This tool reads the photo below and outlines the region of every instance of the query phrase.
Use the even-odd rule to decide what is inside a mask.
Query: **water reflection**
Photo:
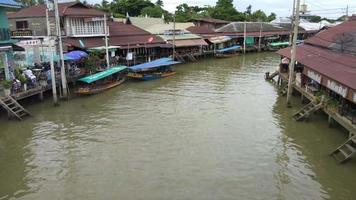
[[[0,172],[13,169],[21,178],[2,172],[3,179],[10,180],[13,189],[3,190],[8,182],[0,182],[0,193],[3,198],[26,199],[220,199],[323,199],[340,196],[345,199],[352,196],[352,176],[345,178],[350,187],[340,189],[346,175],[355,168],[351,165],[346,165],[345,172],[339,173],[340,168],[324,154],[330,150],[334,143],[343,139],[339,130],[326,128],[325,122],[317,117],[310,123],[295,123],[290,116],[293,110],[285,109],[284,98],[278,98],[276,88],[263,80],[264,72],[273,70],[279,61],[279,57],[269,53],[260,53],[226,59],[208,59],[193,63],[177,66],[177,76],[149,82],[130,82],[99,95],[63,102],[60,107],[52,107],[50,99],[42,104],[33,105],[28,108],[35,117],[20,123],[27,127],[24,135],[17,127],[19,123],[4,123],[0,121],[0,126],[5,127],[0,137],[6,147],[5,154],[1,154],[0,164],[8,164],[10,167],[0,167]]]

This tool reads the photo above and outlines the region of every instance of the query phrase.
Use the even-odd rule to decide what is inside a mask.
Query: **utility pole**
[[[346,11],[345,19],[343,20],[348,21],[349,11],[349,7],[347,4]]]
[[[173,62],[175,59],[175,36],[176,32],[175,34],[176,30],[176,13],[174,13],[173,20],[174,18],[173,25],[173,53],[172,58],[173,56]]]
[[[297,0],[297,4],[295,6],[296,10],[295,15],[294,26],[294,30],[291,55],[291,60],[289,66],[289,78],[288,82],[287,101],[287,105],[290,106],[291,102],[291,95],[293,91],[293,86],[294,78],[295,72],[294,74],[294,69],[296,61],[296,44],[298,35],[299,19],[299,14],[300,0]]]
[[[244,23],[244,37],[243,48],[244,46],[243,50],[244,54],[246,53],[246,20]]]
[[[46,12],[46,18],[47,32],[47,36],[50,36],[51,32],[50,29],[49,14],[48,10],[48,6],[47,5]]]
[[[291,20],[291,27],[290,32],[289,43],[290,47],[292,43],[293,31],[294,27],[294,23],[293,23],[295,19],[295,13],[296,15],[295,8],[296,0],[293,0],[293,6]]]
[[[105,31],[104,29],[105,39],[105,44],[106,56],[106,60],[107,68],[111,67],[110,66],[109,56],[108,43],[108,31],[107,22],[106,13],[104,16],[104,27]]]
[[[64,98],[67,98],[68,96],[66,76],[65,68],[64,63],[63,47],[62,40],[60,23],[60,19],[58,7],[58,0],[54,0],[55,17],[56,21],[56,28],[58,40],[59,48],[60,59],[61,69],[61,79],[62,87],[63,91],[62,92]]]

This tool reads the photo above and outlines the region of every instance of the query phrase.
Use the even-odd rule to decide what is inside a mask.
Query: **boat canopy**
[[[79,81],[87,83],[92,83],[99,80],[107,77],[113,74],[117,73],[126,69],[128,68],[125,66],[115,66],[117,67],[113,67],[101,72],[85,77],[82,78],[77,81]]]
[[[289,42],[276,42],[268,44],[273,47],[275,47],[288,46],[289,44]]]
[[[135,72],[142,71],[150,70],[151,69],[160,67],[165,66],[177,64],[181,63],[176,61],[175,61],[171,58],[163,58],[159,59],[149,62],[137,65],[135,65],[129,68],[130,70]]]
[[[218,53],[222,53],[232,51],[237,50],[241,48],[242,47],[238,45],[234,45],[236,46],[233,46],[221,49],[217,50]]]

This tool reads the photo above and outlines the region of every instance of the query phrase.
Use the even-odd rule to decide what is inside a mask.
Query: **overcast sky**
[[[356,0],[301,0],[301,3],[305,2],[308,5],[308,9],[313,11],[312,13],[326,17],[333,18],[338,17],[344,14],[346,10],[346,6],[349,5],[349,9],[350,13],[356,13]],[[290,15],[291,11],[292,5],[293,0],[234,0],[234,4],[236,8],[240,11],[244,11],[249,4],[251,4],[254,11],[260,9],[268,13],[274,12],[280,17],[284,17]],[[214,6],[217,0],[163,0],[165,9],[173,13],[177,5],[184,3],[186,3],[191,6],[202,6],[207,5]],[[96,3],[101,2],[101,0],[87,0],[92,3]],[[150,1],[154,2],[157,0],[152,0]]]
[[[350,13],[356,13],[356,0],[301,0],[301,4],[305,2],[308,6],[308,9],[313,11],[313,13],[327,17],[337,17],[341,15],[346,12],[346,6],[349,5],[349,9]],[[253,10],[261,9],[268,13],[275,12],[279,16],[286,16],[290,15],[292,7],[293,0],[234,0],[234,4],[236,8],[240,11],[244,11],[247,6],[251,4]],[[176,6],[182,3],[187,3],[188,5],[195,6],[195,5],[200,6],[209,5],[214,6],[217,0],[163,0],[165,8],[171,12],[173,12]]]

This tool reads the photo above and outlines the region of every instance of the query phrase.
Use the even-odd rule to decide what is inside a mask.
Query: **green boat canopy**
[[[82,78],[77,81],[79,81],[87,83],[89,83],[89,84],[99,80],[107,77],[113,74],[117,73],[126,69],[128,68],[125,66],[115,66],[117,67],[113,67],[101,72],[85,77]]]
[[[288,46],[289,44],[289,42],[276,42],[268,44],[273,47]]]

